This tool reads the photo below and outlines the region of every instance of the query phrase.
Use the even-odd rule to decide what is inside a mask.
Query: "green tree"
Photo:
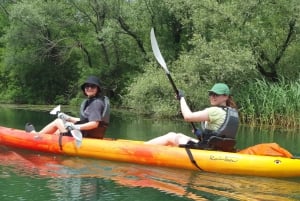
[[[9,21],[8,16],[9,18],[8,8],[10,4],[9,1],[4,1],[0,3],[0,39],[5,34],[5,30],[8,25],[9,25]],[[9,79],[7,75],[8,74],[4,67],[3,60],[1,59],[0,62],[0,85],[1,89],[7,89],[9,84]],[[4,55],[5,49],[5,43],[2,41],[0,41],[0,58],[2,58],[3,53]]]
[[[227,40],[232,48],[240,47],[249,49],[255,58],[254,58],[256,70],[265,78],[273,81],[277,81],[279,76],[290,77],[290,69],[297,71],[295,67],[299,69],[299,65],[292,65],[282,62],[293,50],[295,46],[300,43],[297,39],[296,34],[299,27],[297,24],[300,12],[298,2],[294,0],[284,1],[269,1],[253,0],[246,3],[243,1],[217,1],[213,3],[209,1],[198,3],[199,11],[194,13],[194,22],[196,33],[199,32],[207,41],[216,40]],[[298,79],[297,74],[293,79]]]
[[[4,58],[5,67],[9,69],[11,82],[10,86],[12,98],[17,102],[38,103],[53,103],[57,95],[67,93],[75,79],[78,77],[78,70],[76,64],[76,53],[70,52],[68,48],[70,42],[65,33],[68,24],[64,19],[63,11],[65,7],[57,2],[48,3],[46,7],[42,1],[24,1],[13,6],[10,11],[10,25],[5,36],[6,48]]]
[[[163,4],[165,9],[175,19],[169,18],[156,26],[161,27],[170,26],[171,21],[177,23],[179,37],[171,37],[161,29],[156,29],[157,38],[163,55],[167,62],[175,80],[180,88],[187,92],[192,107],[200,108],[207,105],[207,90],[214,82],[226,82],[233,88],[234,94],[239,95],[239,90],[241,85],[246,85],[252,80],[265,78],[274,81],[278,82],[280,76],[292,79],[296,81],[299,79],[299,59],[296,55],[299,49],[299,41],[296,36],[298,28],[297,21],[299,21],[299,6],[297,2],[293,0],[285,1],[267,1],[253,0],[246,3],[243,1],[199,1],[165,0]],[[145,86],[143,82],[154,83],[148,71],[144,79],[138,79],[130,86],[131,90],[134,86]],[[173,48],[176,52],[172,54],[167,45],[170,41],[175,44],[178,48]],[[136,105],[139,100],[135,100],[131,97],[132,89],[129,94],[132,104],[130,105]],[[149,84],[145,93],[157,86]],[[169,55],[178,55],[173,57]],[[169,101],[164,104],[168,105]],[[294,72],[292,76],[290,72]],[[168,89],[172,92],[171,88]]]
[[[24,0],[22,1],[4,1],[0,2],[1,16],[1,52],[1,85],[9,89],[2,92],[2,98],[15,102],[38,103],[66,103],[73,98],[74,103],[80,99],[79,85],[87,75],[94,74],[101,78],[114,101],[120,102],[123,107],[131,107],[147,113],[165,116],[177,115],[177,102],[173,100],[173,91],[161,68],[156,62],[151,49],[149,33],[152,26],[154,27],[159,46],[173,77],[179,88],[185,91],[192,108],[200,108],[207,105],[207,90],[214,82],[226,82],[233,90],[235,95],[241,102],[248,103],[238,96],[251,85],[251,91],[255,91],[257,80],[266,80],[267,86],[288,79],[288,85],[299,80],[300,67],[299,50],[299,6],[297,0],[251,0],[246,3],[241,0],[201,0],[139,0],[131,1],[109,0],[93,0],[89,1],[71,0],[64,1]],[[142,101],[144,107],[138,107]],[[283,87],[278,83],[277,87]],[[291,100],[297,100],[292,96]],[[255,112],[261,110],[250,110]]]

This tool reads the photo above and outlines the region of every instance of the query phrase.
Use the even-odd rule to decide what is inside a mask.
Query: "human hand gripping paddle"
[[[64,123],[68,130],[70,130],[70,132],[75,140],[77,148],[78,147],[80,147],[82,143],[82,137],[83,139],[81,131],[75,128],[70,125],[68,127],[68,123],[62,118],[60,117],[63,115],[59,115],[61,112],[61,106],[59,105],[57,106],[50,111],[50,114],[53,115],[57,115],[58,117],[58,118],[62,119]]]
[[[171,84],[173,89],[175,92],[177,97],[183,96],[182,93],[177,88],[174,82],[168,69],[164,59],[160,51],[156,38],[154,33],[154,29],[152,27],[150,34],[151,44],[154,55],[156,59],[161,66],[164,70]],[[201,138],[201,134],[200,130],[196,128],[193,122],[191,122],[192,127],[195,135],[200,139]]]

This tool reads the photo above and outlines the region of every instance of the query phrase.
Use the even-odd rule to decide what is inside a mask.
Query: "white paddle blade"
[[[167,74],[170,74],[164,59],[159,49],[157,41],[154,33],[154,29],[152,27],[150,34],[151,44],[154,55],[156,59],[163,68]]]
[[[61,106],[59,105],[57,106],[50,111],[50,114],[53,115],[57,115],[57,112],[58,114],[61,110]]]
[[[78,148],[82,145],[82,141],[76,140],[75,141],[76,147]]]
[[[79,130],[71,130],[71,133],[73,137],[74,137],[76,141],[82,141],[83,136],[82,135],[81,131]]]
[[[76,147],[79,148],[81,146],[82,142],[82,133],[78,130],[71,130],[71,133],[73,137],[75,140]]]

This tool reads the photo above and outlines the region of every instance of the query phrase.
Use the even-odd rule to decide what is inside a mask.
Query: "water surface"
[[[178,200],[216,200],[220,201],[231,200],[300,200],[300,178],[283,179],[245,176],[236,176],[177,169],[155,167],[93,159],[63,156],[35,152],[0,146],[0,200],[6,201],[21,200],[121,200],[139,201]],[[171,131],[190,133],[190,125],[181,121],[172,121],[148,119],[121,112],[115,111],[112,117],[112,123],[107,133],[107,137],[121,138],[139,140],[146,140]],[[300,139],[297,130],[255,128],[241,126],[239,130],[238,141],[238,148],[244,148],[259,143],[276,142],[296,155],[300,155],[299,148]],[[39,129],[55,117],[49,116],[49,111],[39,111],[2,107],[0,115],[0,125],[23,129],[26,122],[30,121]],[[76,110],[68,109],[68,112],[76,113]]]

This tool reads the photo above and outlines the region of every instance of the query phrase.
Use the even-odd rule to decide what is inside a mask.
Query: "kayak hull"
[[[83,138],[81,146],[77,147],[74,138],[66,136],[60,137],[56,135],[44,134],[37,137],[33,134],[27,133],[21,130],[10,128],[0,127],[0,144],[19,148],[29,150],[47,152],[55,154],[61,154],[73,156],[85,157],[124,162],[147,165],[168,167],[203,171],[226,174],[243,175],[271,177],[300,177],[300,160],[282,157],[264,156],[253,155],[225,152],[218,151],[200,150],[166,146],[144,144],[144,141],[136,141],[117,139],[95,139]]]

